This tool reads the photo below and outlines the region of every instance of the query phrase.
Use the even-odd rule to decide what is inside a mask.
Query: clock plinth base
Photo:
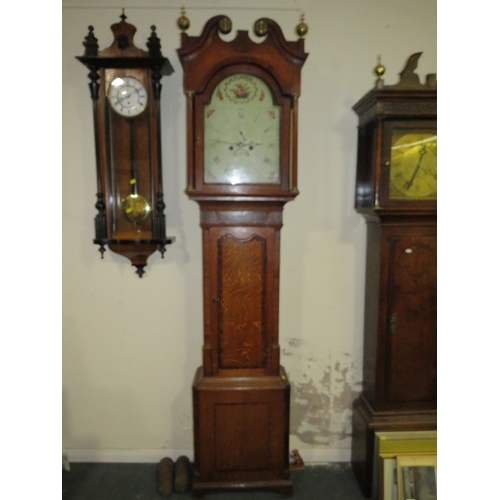
[[[272,489],[278,491],[284,496],[291,496],[292,490],[289,469],[289,424],[290,386],[284,370],[281,366],[280,375],[252,377],[205,377],[201,366],[196,373],[193,386],[194,428],[195,454],[195,469],[193,481],[193,492],[195,497],[209,491],[235,489]]]
[[[355,401],[353,409],[352,467],[359,484],[365,497],[377,500],[379,491],[372,491],[373,485],[374,455],[375,433],[382,431],[392,432],[403,431],[437,430],[437,409],[410,411],[376,411],[362,394],[359,399]]]

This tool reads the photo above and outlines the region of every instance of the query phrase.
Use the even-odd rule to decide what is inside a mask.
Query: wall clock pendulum
[[[281,367],[278,335],[280,234],[283,205],[297,196],[297,126],[301,68],[306,59],[303,36],[308,29],[303,21],[296,29],[300,37],[297,41],[286,41],[278,24],[269,19],[259,19],[254,26],[255,34],[265,38],[261,44],[253,42],[246,31],[239,31],[232,41],[226,42],[219,35],[231,32],[231,19],[221,15],[208,19],[200,36],[189,36],[185,31],[190,23],[183,13],[177,24],[183,30],[178,54],[184,70],[184,89],[187,99],[187,196],[199,203],[203,242],[204,332],[203,365],[197,370],[193,384],[195,463],[193,490],[197,496],[214,489],[273,488],[286,495],[292,491],[289,469],[289,409],[290,387],[285,370]]]
[[[176,238],[166,236],[165,207],[162,177],[160,112],[161,78],[172,73],[173,69],[168,59],[162,56],[160,42],[154,25],[147,43],[148,51],[137,48],[132,41],[137,28],[125,21],[126,17],[123,11],[120,22],[110,26],[114,36],[112,46],[100,51],[91,25],[83,43],[85,47],[84,56],[77,57],[89,70],[91,96],[93,103],[98,190],[96,207],[98,212],[95,218],[95,242],[103,258],[106,244],[110,250],[128,258],[137,269],[137,274],[142,278],[148,257],[158,249],[163,257],[167,245],[173,242]]]
[[[421,83],[415,71],[421,52],[409,57],[398,84],[386,86],[381,78],[386,69],[379,63],[375,71],[378,77],[375,87],[352,107],[359,117],[358,136],[358,155],[355,202],[356,210],[367,220],[367,241],[364,336],[363,389],[361,396],[354,406],[353,419],[353,468],[366,496],[378,497],[376,466],[378,457],[374,457],[374,433],[378,431],[406,431],[435,430],[437,421],[437,120],[437,86],[435,74],[428,75],[425,84]]]

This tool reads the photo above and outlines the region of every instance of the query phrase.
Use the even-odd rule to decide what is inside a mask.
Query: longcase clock
[[[364,339],[363,389],[360,399],[355,404],[353,418],[353,467],[366,496],[377,498],[374,449],[374,433],[378,431],[436,430],[437,410],[437,118],[437,87],[435,74],[427,75],[426,83],[421,83],[415,71],[421,52],[409,57],[398,84],[386,86],[381,78],[385,70],[380,64],[376,69],[379,76],[375,88],[366,94],[353,108],[359,117],[356,192],[356,209],[367,221],[367,233]]]
[[[93,102],[97,173],[97,195],[94,243],[98,244],[103,257],[106,244],[110,250],[128,258],[137,269],[137,274],[142,277],[149,256],[159,249],[163,257],[167,245],[173,242],[176,238],[166,236],[165,207],[162,178],[160,113],[161,81],[162,76],[171,74],[173,69],[168,59],[162,56],[160,42],[154,26],[147,43],[148,51],[137,48],[132,41],[137,28],[125,21],[126,17],[122,12],[121,21],[111,26],[114,37],[113,45],[103,50],[98,50],[98,44],[91,25],[84,42],[85,50],[84,56],[76,58],[89,68],[91,98]]]
[[[286,372],[280,364],[280,350],[278,336],[280,234],[283,206],[297,196],[297,126],[301,68],[305,61],[304,40],[286,41],[279,26],[271,19],[260,19],[254,24],[255,33],[265,39],[260,43],[253,42],[246,31],[238,31],[234,39],[228,43],[219,36],[231,32],[231,20],[225,16],[216,16],[207,21],[200,36],[190,36],[183,31],[178,54],[184,69],[184,88],[187,100],[187,196],[199,203],[203,242],[204,332],[203,364],[196,373],[193,384],[195,465],[193,488],[196,496],[213,489],[274,488],[285,494],[292,493],[289,469],[289,409],[290,387]],[[185,16],[178,24],[185,28]]]

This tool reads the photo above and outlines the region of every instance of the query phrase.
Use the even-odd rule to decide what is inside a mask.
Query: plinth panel
[[[214,433],[216,470],[220,471],[259,470],[269,469],[273,465],[268,450],[268,444],[271,439],[271,425],[272,421],[271,404],[265,401],[256,401],[252,396],[249,402],[236,404],[232,403],[220,402],[214,404]]]
[[[238,378],[232,377],[204,377],[201,366],[197,372],[193,385],[194,418],[195,426],[195,465],[194,490],[202,490],[233,488],[270,488],[277,489],[292,488],[289,476],[289,406],[290,388],[286,374],[282,367],[280,376]]]

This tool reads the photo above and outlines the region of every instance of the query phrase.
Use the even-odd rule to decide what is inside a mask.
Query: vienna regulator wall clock
[[[195,458],[194,491],[197,496],[214,489],[253,488],[274,488],[285,494],[292,493],[289,469],[289,409],[290,387],[286,373],[281,365],[278,335],[280,231],[284,204],[297,196],[297,127],[301,69],[306,59],[304,40],[286,41],[278,24],[269,19],[260,19],[254,24],[255,33],[265,39],[260,43],[253,42],[246,31],[239,31],[232,41],[226,42],[219,35],[231,32],[231,20],[225,16],[216,16],[207,21],[200,36],[181,35],[181,48],[177,50],[184,70],[184,88],[187,100],[187,196],[199,203],[203,241],[204,336],[203,364],[196,373],[193,386]],[[184,14],[177,22],[183,31],[190,25]],[[306,25],[302,23],[296,28],[300,36],[306,33]]]
[[[103,257],[106,244],[110,250],[128,258],[137,269],[137,273],[141,278],[149,256],[157,250],[164,254],[167,245],[173,242],[176,238],[166,236],[165,207],[162,178],[160,111],[161,81],[162,76],[171,74],[173,69],[168,59],[162,56],[160,43],[154,25],[148,41],[148,51],[137,48],[132,41],[137,28],[125,21],[126,17],[123,12],[121,22],[111,25],[114,41],[109,48],[100,51],[91,25],[84,42],[85,55],[76,58],[89,68],[90,90],[93,103],[98,189],[96,206],[98,213],[95,219],[95,241]]]
[[[437,87],[435,74],[427,75],[426,83],[421,83],[415,71],[421,52],[410,56],[397,84],[387,87],[381,78],[385,70],[381,64],[375,69],[379,77],[374,88],[353,107],[359,118],[355,209],[367,220],[366,288],[364,338],[363,391],[354,408],[353,421],[353,467],[366,495],[377,499],[374,448],[374,432],[379,431],[435,430],[437,417]]]

